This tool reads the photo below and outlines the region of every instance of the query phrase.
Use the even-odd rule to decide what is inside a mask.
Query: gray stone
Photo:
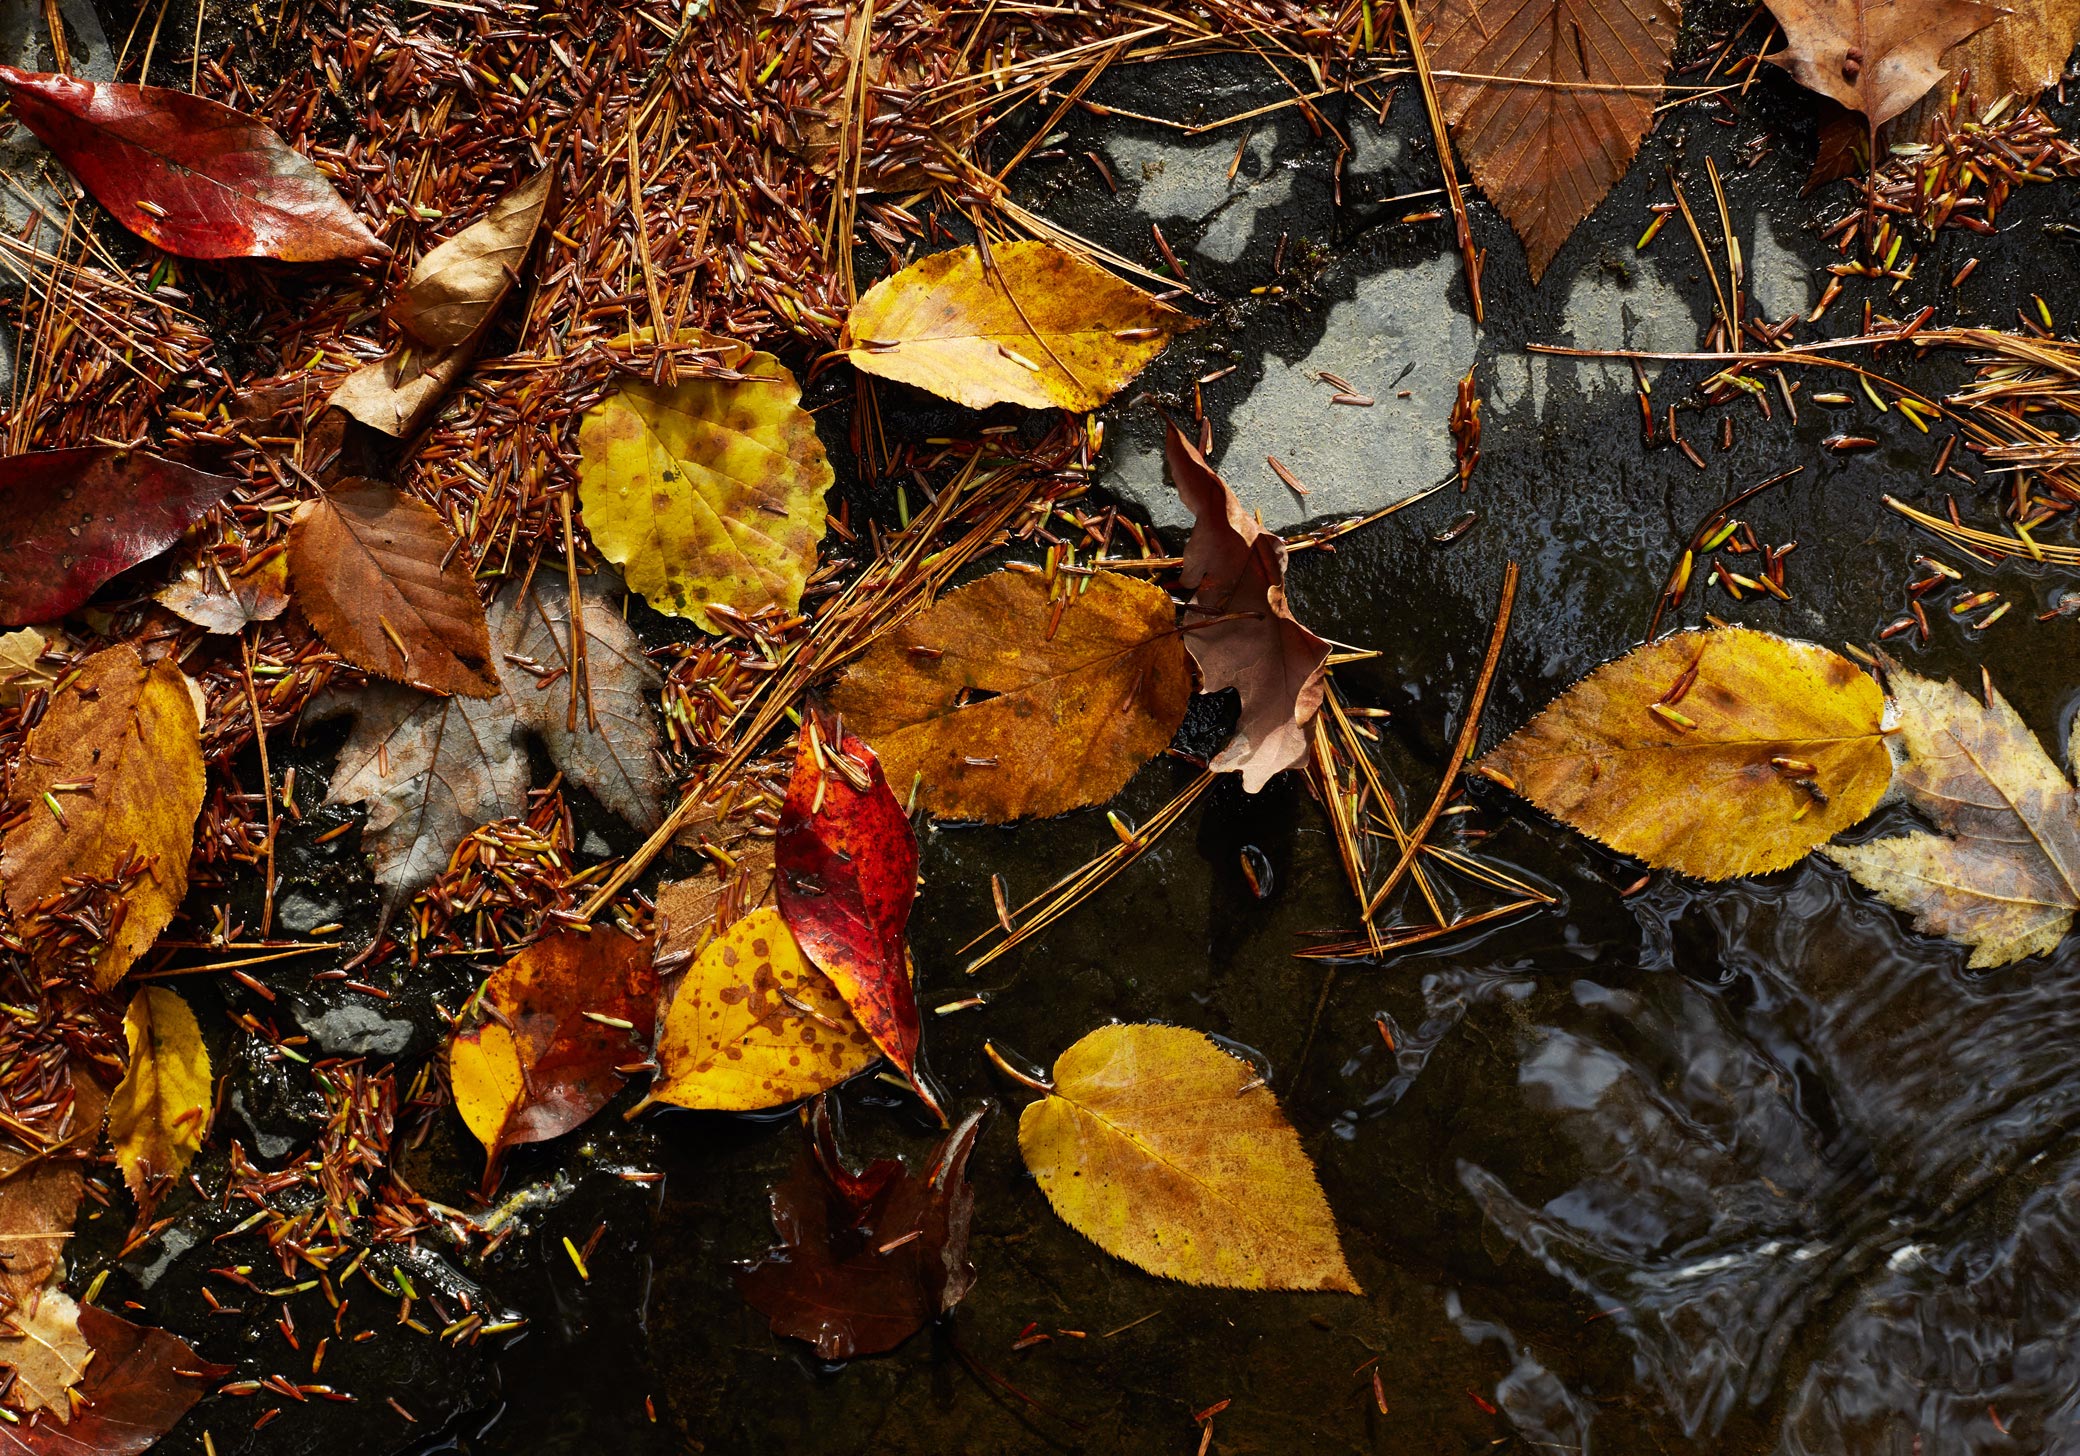
[[[327,1055],[375,1055],[394,1058],[403,1054],[412,1043],[416,1028],[411,1021],[384,1017],[372,1007],[346,1003],[304,1023],[307,1031]]]
[[[1663,265],[1651,254],[1628,257],[1617,267],[1601,260],[1581,269],[1569,283],[1558,342],[1582,348],[1678,351],[1698,348],[1704,317],[1683,286],[1664,277]],[[1534,415],[1544,418],[1555,369],[1583,396],[1635,388],[1631,365],[1623,360],[1570,359],[1529,353],[1498,356],[1492,369],[1490,395],[1499,410],[1511,410],[1528,400]],[[1658,371],[1647,366],[1650,378]]]
[[[276,903],[275,911],[277,923],[294,934],[306,934],[319,925],[346,922],[349,913],[346,907],[337,901],[315,895],[299,887],[285,892]]]
[[[1181,219],[1200,227],[1189,251],[1222,263],[1238,261],[1252,238],[1259,213],[1285,205],[1292,195],[1293,173],[1273,162],[1277,133],[1268,129],[1251,137],[1232,181],[1227,174],[1236,154],[1233,143],[1218,140],[1200,144],[1181,144],[1147,136],[1119,136],[1104,143],[1117,180],[1138,211],[1159,221]]]
[[[149,1257],[143,1252],[124,1265],[126,1270],[144,1289],[150,1289],[182,1255],[198,1243],[197,1235],[185,1227],[176,1225],[166,1229],[162,1235],[145,1246]]]
[[[1765,318],[1774,324],[1793,314],[1804,315],[1815,303],[1811,268],[1780,240],[1766,212],[1757,216],[1753,237],[1746,250],[1746,289]]]

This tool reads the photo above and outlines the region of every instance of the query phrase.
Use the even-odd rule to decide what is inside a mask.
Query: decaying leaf
[[[2080,797],[2017,713],[1991,685],[1983,706],[1956,684],[1932,681],[1887,663],[1886,679],[1899,711],[1897,779],[1909,802],[1927,815],[1939,833],[1913,834],[1823,850],[1890,905],[1913,916],[1917,929],[1970,945],[1973,968],[1995,967],[2056,949],[2080,906]]]
[[[1181,576],[1196,613],[1184,640],[1208,692],[1234,687],[1240,699],[1240,718],[1235,734],[1210,765],[1217,772],[1240,772],[1246,792],[1257,793],[1276,772],[1302,765],[1311,753],[1307,727],[1321,705],[1330,644],[1297,621],[1287,604],[1284,587],[1287,551],[1282,538],[1263,529],[1172,421],[1167,428],[1166,455],[1173,482],[1196,521],[1184,553]]]
[[[169,253],[204,259],[243,257],[309,262],[378,258],[388,253],[319,170],[262,121],[202,97],[164,88],[85,80],[0,66],[14,116],[52,150],[84,188],[127,229]]]
[[[951,1311],[974,1285],[975,1274],[967,1249],[974,1199],[965,1168],[985,1114],[978,1110],[945,1135],[921,1176],[892,1160],[878,1160],[856,1176],[847,1170],[835,1145],[826,1104],[819,1097],[808,1117],[812,1141],[789,1178],[771,1191],[772,1216],[781,1245],[739,1271],[738,1284],[747,1302],[767,1317],[774,1333],[811,1342],[823,1360],[840,1360],[894,1349],[929,1321]]]
[[[151,1181],[182,1174],[198,1151],[207,1132],[212,1098],[211,1062],[193,1011],[175,991],[149,985],[134,993],[124,1020],[130,1061],[108,1104],[108,1134],[126,1183],[141,1202]]]
[[[1065,1051],[1055,1065],[1053,1091],[1027,1106],[1020,1119],[1019,1145],[1028,1168],[1063,1221],[1108,1252],[1155,1274],[1193,1284],[1234,1288],[1360,1291],[1346,1264],[1333,1217],[1307,1156],[1257,1070],[1195,1031],[1160,1024],[1102,1026]]]
[[[14,707],[29,691],[52,686],[57,680],[57,673],[40,662],[49,642],[42,630],[24,627],[0,635],[0,707]]]
[[[80,605],[113,576],[161,553],[201,516],[222,501],[236,482],[135,450],[96,447],[30,453],[0,459],[0,623],[9,626],[53,621]]]
[[[155,599],[173,613],[213,634],[236,634],[255,622],[275,620],[286,610],[290,602],[287,550],[281,543],[256,553],[237,567],[219,568],[200,550],[190,552],[175,578],[155,594]]]
[[[759,908],[727,928],[698,955],[672,997],[656,1052],[660,1070],[651,1098],[691,1108],[741,1112],[784,1105],[833,1087],[869,1066],[881,1055],[828,978],[809,963],[777,909]]]
[[[1440,103],[1456,145],[1479,187],[1523,239],[1533,281],[1538,282],[1570,235],[1625,173],[1653,122],[1681,20],[1678,0],[1511,0],[1483,5],[1477,0],[1418,0],[1413,10],[1423,31]]]
[[[918,851],[909,820],[891,791],[872,749],[848,731],[840,742],[826,742],[813,716],[803,727],[775,841],[778,908],[806,957],[831,981],[863,1030],[906,1076],[914,1073],[920,1030],[905,940],[908,917],[915,897]]]
[[[8,908],[18,917],[66,890],[68,877],[115,881],[136,866],[123,891],[124,915],[96,956],[96,982],[104,989],[113,985],[170,922],[186,892],[195,822],[202,806],[205,779],[195,695],[176,662],[166,657],[147,667],[129,645],[116,645],[87,658],[72,681],[50,699],[49,708],[28,737],[24,759],[15,779],[13,803],[33,810],[0,840],[0,876]]]
[[[484,611],[467,557],[456,548],[456,539],[434,509],[382,482],[350,479],[297,508],[289,532],[289,568],[300,608],[327,644],[354,665],[392,679],[420,684],[431,690],[483,698],[502,690]]]
[[[1592,838],[1653,865],[1710,880],[1760,874],[1786,867],[1871,812],[1891,782],[1891,764],[1881,729],[1884,693],[1854,663],[1822,647],[1734,626],[1665,636],[1595,670],[1478,763],[1478,768]]]
[[[678,842],[703,851],[709,863],[694,877],[660,885],[656,896],[659,915],[669,923],[660,944],[661,957],[682,949],[693,953],[710,927],[719,932],[755,909],[776,903],[777,885],[773,838],[752,832],[753,820],[733,818],[725,819],[710,815],[683,831]]]
[[[185,1342],[163,1330],[139,1326],[88,1303],[76,1308],[76,1324],[92,1352],[83,1381],[75,1389],[81,1404],[65,1424],[56,1419],[56,1408],[19,1423],[0,1423],[0,1456],[142,1456],[176,1425],[205,1393],[204,1378],[229,1373],[230,1367],[206,1363]]]
[[[972,245],[931,255],[874,285],[853,307],[840,344],[857,370],[921,388],[974,410],[1005,402],[1035,409],[1095,410],[1122,388],[1193,322],[1188,316],[1051,242],[1000,243],[991,249],[991,268]]]
[[[71,1403],[66,1392],[81,1383],[95,1352],[80,1327],[80,1308],[61,1287],[49,1283],[35,1293],[27,1303],[7,1313],[6,1333],[0,1335],[0,1363],[14,1372],[6,1397],[8,1406],[25,1413],[41,1411],[61,1425],[71,1421]]]
[[[422,343],[437,348],[453,347],[475,337],[516,283],[537,233],[552,190],[553,173],[546,170],[509,191],[479,220],[428,252],[411,270],[401,294],[388,310],[390,318]]]
[[[729,378],[697,378],[672,386],[627,384],[588,411],[580,427],[580,494],[586,526],[601,553],[624,569],[628,585],[666,614],[692,619],[703,631],[719,631],[710,604],[748,615],[770,608],[794,612],[825,530],[825,497],[835,476],[792,375],[772,354],[744,354]]]
[[[997,823],[1107,802],[1142,764],[1169,746],[1190,699],[1191,684],[1174,608],[1163,589],[1116,573],[1098,572],[1055,604],[1040,577],[1005,570],[966,584],[879,640],[837,686],[831,701],[846,723],[872,744],[906,797],[918,774],[917,802],[939,815]]]
[[[589,932],[562,928],[522,950],[489,977],[475,1005],[477,1018],[458,1032],[449,1047],[449,1067],[457,1108],[494,1163],[507,1147],[556,1138],[584,1123],[619,1092],[627,1080],[616,1068],[641,1061],[656,1019],[657,986],[651,944],[602,926]]]
[[[0,1247],[8,1256],[0,1265],[0,1298],[17,1307],[28,1304],[48,1279],[65,1253],[82,1195],[83,1166],[76,1158],[43,1156],[10,1148],[0,1151],[0,1189]],[[75,1061],[70,1069],[71,1105],[69,1116],[54,1115],[45,1125],[54,1141],[90,1148],[97,1142],[109,1098],[108,1090]]]
[[[1787,70],[1800,85],[1863,115],[1873,130],[1915,103],[1945,76],[1944,53],[1999,20],[2007,11],[1975,0],[1768,0],[1769,8],[1782,28],[1785,45],[1763,58]]]

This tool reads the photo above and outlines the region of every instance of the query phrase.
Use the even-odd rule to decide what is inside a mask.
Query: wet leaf
[[[670,922],[660,946],[660,956],[679,950],[694,951],[710,926],[720,931],[753,910],[776,903],[777,883],[773,838],[752,833],[748,821],[711,817],[695,821],[679,837],[679,843],[702,850],[709,863],[695,877],[660,885],[657,895],[658,912]]]
[[[167,549],[191,525],[225,497],[236,482],[230,477],[209,474],[135,450],[96,447],[31,453],[0,459],[0,626],[53,621],[82,604],[107,580]]]
[[[833,985],[804,955],[777,909],[761,907],[728,927],[696,958],[672,997],[656,1053],[661,1069],[650,1097],[684,1107],[728,1111],[747,1111],[784,1105],[833,1087],[870,1066],[880,1055]]]
[[[2080,37],[2080,0],[2002,0],[2001,8],[2012,12],[1943,54],[1941,63],[1952,77],[1969,71],[1971,93],[1985,104],[2012,93],[2026,103],[2057,82]],[[1925,138],[1944,97],[1942,91],[1935,91],[1898,115],[1886,140],[1917,141]],[[1828,134],[1822,129],[1823,146]]]
[[[242,565],[220,571],[199,554],[191,556],[175,578],[156,593],[155,599],[176,615],[214,634],[237,634],[254,622],[276,620],[290,604],[287,550],[278,545],[255,554]]]
[[[1102,1026],[1065,1051],[1054,1067],[1054,1091],[1023,1110],[1018,1140],[1027,1167],[1064,1221],[1106,1251],[1150,1272],[1193,1284],[1232,1288],[1360,1291],[1347,1266],[1331,1211],[1300,1141],[1254,1068],[1188,1028],[1145,1024]]]
[[[1789,72],[1800,85],[1865,116],[1867,126],[1874,129],[1908,108],[1945,76],[1942,54],[2002,18],[2004,9],[1972,0],[1768,0],[1769,8],[1783,30],[1784,47],[1763,57]]]
[[[1287,551],[1282,538],[1263,529],[1172,422],[1167,427],[1166,453],[1172,480],[1196,521],[1183,558],[1181,581],[1194,591],[1185,644],[1200,672],[1205,692],[1236,688],[1242,710],[1235,734],[1210,765],[1217,772],[1240,772],[1246,792],[1255,793],[1277,772],[1305,764],[1311,751],[1307,728],[1321,704],[1330,644],[1294,619],[1284,591]]]
[[[914,1071],[920,1029],[904,938],[915,893],[918,851],[909,820],[890,789],[872,749],[848,731],[839,743],[825,743],[813,718],[804,724],[775,842],[778,908],[804,954],[827,976],[868,1036],[906,1076]]]
[[[1780,870],[1871,812],[1887,788],[1892,768],[1882,735],[1883,695],[1877,684],[1845,658],[1818,646],[1738,627],[1668,635],[1595,670],[1477,765],[1549,813],[1624,854],[1706,880]]]
[[[2004,698],[1990,687],[1983,705],[1954,683],[1932,681],[1888,663],[1886,679],[1899,711],[1897,779],[1907,798],[1940,831],[1830,847],[1823,851],[1889,904],[1913,916],[1917,930],[1972,946],[1971,967],[1994,967],[2057,949],[2080,906],[2080,799],[2052,759]]]
[[[975,1275],[967,1249],[974,1200],[965,1169],[985,1113],[973,1112],[940,1141],[924,1174],[913,1173],[894,1160],[878,1160],[857,1176],[847,1171],[836,1148],[826,1105],[819,1098],[809,1115],[811,1142],[788,1179],[772,1191],[770,1207],[780,1246],[740,1270],[737,1283],[747,1302],[768,1318],[774,1333],[811,1342],[822,1360],[840,1360],[892,1350],[933,1319],[951,1311],[973,1286]]]
[[[1678,0],[1598,0],[1561,6],[1556,0],[1506,0],[1500,5],[1472,0],[1418,0],[1413,10],[1425,35],[1429,64],[1438,74],[1435,87],[1454,142],[1480,188],[1523,240],[1533,281],[1539,281],[1569,236],[1623,176],[1653,122],[1681,20]],[[1522,85],[1499,84],[1497,78],[1525,81]]]
[[[376,480],[348,480],[296,509],[289,532],[289,568],[299,607],[328,645],[353,665],[395,680],[418,683],[431,690],[482,698],[501,691],[484,610],[477,594],[470,562],[438,514],[426,504]]]
[[[144,866],[123,892],[124,916],[96,957],[96,981],[110,988],[168,924],[186,893],[195,824],[206,787],[195,698],[180,668],[168,657],[146,666],[131,647],[119,644],[86,658],[72,682],[53,695],[45,715],[30,733],[11,802],[31,810],[0,842],[0,875],[8,908],[18,917],[65,890],[69,876],[113,881],[135,858]]]
[[[93,1352],[77,1394],[84,1403],[65,1425],[48,1413],[18,1424],[0,1424],[0,1456],[141,1456],[170,1431],[204,1394],[204,1385],[194,1372],[210,1375],[229,1373],[229,1368],[205,1363],[186,1343],[166,1331],[137,1325],[90,1304],[76,1307],[77,1326]]]
[[[1004,402],[1037,409],[1093,410],[1117,393],[1166,347],[1172,336],[1194,326],[1188,316],[1053,243],[1030,241],[995,245],[989,269],[974,246],[932,254],[876,284],[854,305],[840,343],[854,367],[866,373],[910,384],[975,410]]]
[[[0,66],[14,116],[52,150],[84,188],[126,228],[169,253],[203,259],[243,257],[308,262],[378,258],[388,253],[313,163],[288,146],[272,128],[251,116],[186,92],[36,73]]]
[[[75,1158],[42,1156],[9,1148],[0,1152],[0,1246],[8,1255],[0,1267],[0,1298],[15,1306],[27,1305],[59,1264],[69,1242],[83,1190],[83,1165]],[[41,1124],[56,1143],[77,1139],[71,1146],[90,1148],[97,1142],[109,1098],[108,1090],[74,1061],[70,1074],[72,1111],[62,1123],[55,1117]]]
[[[60,1288],[50,1283],[35,1293],[27,1303],[7,1313],[5,1334],[0,1336],[0,1363],[13,1371],[13,1380],[7,1391],[7,1405],[23,1413],[44,1411],[46,1419],[64,1425],[71,1421],[71,1403],[65,1392],[80,1384],[95,1353],[80,1327],[80,1307]]]
[[[152,1180],[182,1174],[198,1151],[208,1130],[212,1093],[210,1058],[193,1011],[175,991],[150,985],[134,993],[124,1020],[130,1063],[108,1104],[108,1133],[118,1164],[132,1193],[142,1201]]]
[[[1184,645],[1167,592],[1118,574],[1099,572],[1055,606],[1041,577],[1005,571],[968,583],[882,638],[844,677],[831,700],[848,725],[874,745],[906,799],[916,775],[923,775],[916,801],[938,815],[999,823],[1106,802],[1119,792],[1138,767],[1169,746],[1192,692]]]
[[[835,476],[793,376],[774,356],[761,352],[742,357],[740,379],[692,379],[673,386],[627,384],[588,411],[580,427],[580,493],[586,527],[603,555],[623,568],[628,584],[661,612],[690,619],[708,633],[721,630],[707,608],[716,603],[745,615],[771,608],[794,613],[825,530],[825,496]]]
[[[449,1044],[449,1067],[457,1108],[494,1163],[507,1147],[553,1139],[580,1126],[622,1090],[627,1078],[615,1068],[642,1061],[656,1017],[657,986],[651,944],[602,926],[588,933],[562,928],[522,950],[491,975],[479,996],[474,1016]]]
[[[413,268],[401,293],[388,312],[393,321],[423,343],[438,348],[452,347],[475,337],[519,279],[550,197],[554,175],[546,170],[508,192],[479,220],[428,252]]]
[[[57,680],[57,672],[40,662],[49,642],[43,632],[31,627],[25,627],[0,635],[0,707],[12,707],[20,703],[26,692],[52,686]]]

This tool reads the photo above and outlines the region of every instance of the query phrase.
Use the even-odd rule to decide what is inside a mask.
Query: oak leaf
[[[1970,75],[1970,92],[1982,105],[1969,108],[1973,113],[2011,93],[2026,103],[2057,83],[2080,38],[2080,0],[2001,0],[2010,14],[1944,53],[1941,63],[1952,76]],[[1937,88],[1897,116],[1880,142],[1924,140],[1930,136],[1935,117],[1944,106],[1944,92]],[[1831,138],[1824,122],[1819,134],[1823,149]],[[1866,140],[1861,126],[1856,127],[1859,143]],[[1816,159],[1815,176],[1821,175],[1821,161]]]
[[[1887,663],[1887,682],[1899,711],[1897,779],[1909,803],[1927,815],[1938,834],[1912,834],[1826,848],[1823,852],[1891,905],[1913,916],[1917,929],[1972,946],[1971,967],[1986,969],[2055,950],[2080,906],[2080,797],[2019,716],[1990,684],[1983,706],[1956,684],[1932,681]]]
[[[852,307],[839,345],[855,368],[865,373],[916,386],[973,410],[1005,402],[1037,409],[1093,410],[1105,403],[1194,322],[1190,317],[1053,243],[1032,241],[993,245],[988,262],[972,245],[930,255],[876,284]]]
[[[299,606],[324,641],[351,664],[394,680],[418,683],[434,691],[489,698],[502,690],[484,609],[477,593],[470,561],[433,508],[381,482],[353,478],[298,506],[289,531],[289,568]]]
[[[169,924],[186,893],[195,824],[206,786],[195,693],[175,661],[165,657],[147,667],[129,645],[116,645],[87,658],[70,682],[52,695],[45,714],[28,736],[22,765],[15,776],[13,803],[31,810],[0,842],[0,876],[8,909],[18,917],[68,889],[68,879],[119,880],[125,870],[141,866],[123,889],[124,915],[95,955],[95,979],[103,990],[113,985]]]
[[[34,627],[24,627],[0,635],[0,707],[12,707],[20,703],[26,692],[53,686],[59,675],[40,661],[50,643],[44,633]]]
[[[952,1311],[976,1281],[968,1250],[974,1195],[965,1170],[985,1113],[972,1113],[941,1139],[924,1174],[914,1173],[895,1160],[880,1160],[853,1175],[838,1154],[824,1098],[818,1098],[808,1116],[811,1141],[790,1177],[771,1191],[772,1217],[781,1245],[740,1270],[736,1279],[745,1300],[767,1317],[774,1333],[811,1342],[825,1361],[892,1351],[929,1321]]]
[[[663,613],[692,620],[705,632],[721,631],[709,608],[712,603],[747,616],[766,609],[795,612],[826,527],[825,495],[836,479],[793,375],[771,354],[740,350],[729,377],[689,379],[676,385],[627,384],[588,411],[580,426],[579,486],[585,524],[604,557],[622,567],[629,585]]]
[[[1417,0],[1413,10],[1423,33],[1441,110],[1475,181],[1524,242],[1533,283],[1540,279],[1570,235],[1625,173],[1655,118],[1682,14],[1677,0],[1507,0]]]
[[[656,1052],[661,1069],[649,1096],[682,1107],[729,1111],[747,1111],[784,1105],[835,1086],[870,1066],[880,1054],[829,979],[807,960],[778,910],[761,907],[718,933],[697,957],[672,996]]]
[[[57,1266],[69,1241],[83,1190],[83,1165],[76,1159],[5,1149],[0,1151],[0,1241],[8,1256],[0,1265],[0,1299],[15,1307],[29,1304]],[[98,1139],[109,1098],[108,1090],[74,1060],[70,1072],[70,1107],[60,1106],[36,1125],[56,1144],[91,1147]]]
[[[85,602],[105,581],[169,548],[198,518],[222,501],[236,482],[232,477],[209,474],[139,451],[110,446],[28,453],[0,459],[0,626],[53,621]]]
[[[57,1284],[46,1284],[21,1306],[7,1313],[7,1330],[0,1334],[0,1363],[14,1372],[6,1394],[7,1405],[26,1413],[41,1411],[63,1426],[72,1419],[71,1401],[66,1393],[82,1382],[95,1351],[80,1329],[80,1307]]]
[[[1784,47],[1762,58],[1785,69],[1800,85],[1864,115],[1867,127],[1874,130],[1916,102],[1945,76],[1942,54],[2007,15],[2005,9],[1973,0],[1768,0],[1769,8],[1783,30]]]
[[[1856,664],[1821,647],[1739,627],[1667,635],[1593,671],[1478,763],[1477,768],[1585,834],[1648,864],[1712,881],[1782,869],[1873,811],[1893,772],[1882,732],[1884,693]]]
[[[203,259],[244,257],[309,262],[379,258],[388,253],[316,167],[259,119],[198,96],[164,88],[85,80],[0,66],[14,116],[48,146],[86,190],[127,229],[169,253]]]
[[[1000,823],[1028,816],[1054,815],[1112,799],[1140,766],[1167,747],[1181,722],[1192,691],[1185,651],[1167,592],[1116,573],[1096,572],[1053,606],[1042,578],[1006,570],[969,583],[882,637],[848,672],[831,696],[834,708],[884,759],[890,778],[907,792],[920,774],[916,801],[938,815]]]
[[[139,1326],[90,1304],[76,1307],[76,1324],[93,1352],[84,1377],[74,1392],[81,1403],[67,1424],[55,1419],[55,1410],[18,1423],[0,1423],[0,1456],[142,1456],[176,1425],[205,1393],[201,1378],[229,1374],[230,1367],[205,1363],[185,1342],[163,1330]]]
[[[237,634],[253,623],[277,619],[290,605],[288,555],[285,547],[279,543],[255,553],[235,568],[218,568],[201,550],[188,555],[174,579],[155,593],[155,599],[173,613],[213,634]]]
[[[1301,1143],[1256,1069],[1193,1030],[1163,1025],[1110,1025],[1089,1033],[1059,1057],[1049,1093],[1026,1107],[1019,1122],[1019,1145],[1027,1167],[1063,1221],[1106,1251],[1152,1273],[1198,1285],[1235,1288],[1360,1291],[1346,1264],[1332,1213]]]
[[[134,993],[124,1020],[130,1064],[108,1103],[108,1133],[119,1167],[134,1196],[144,1201],[149,1183],[183,1173],[198,1151],[208,1130],[212,1091],[210,1059],[194,1014],[177,992],[150,985]]]

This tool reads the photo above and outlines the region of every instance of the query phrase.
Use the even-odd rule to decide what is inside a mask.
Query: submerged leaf
[[[846,675],[831,699],[846,723],[872,744],[905,794],[920,773],[917,801],[936,814],[999,823],[1027,816],[1057,814],[1113,798],[1141,765],[1169,746],[1192,692],[1184,648],[1168,593],[1153,585],[1104,571],[1081,580],[1081,589],[1064,598],[1058,619],[1042,578],[1005,570],[969,583],[883,637]]]
[[[1986,969],[2057,949],[2080,906],[2080,797],[2014,710],[1991,686],[1983,706],[1956,684],[1932,681],[1888,663],[1887,681],[1900,712],[1897,778],[1911,804],[1925,813],[1938,831],[1830,847],[1822,851],[1894,907],[1913,915],[1917,929],[1972,946],[1971,967]]]
[[[1865,116],[1868,127],[1876,128],[1908,108],[1944,77],[1943,53],[1999,20],[2007,11],[1975,0],[1768,0],[1769,8],[1783,31],[1784,47],[1762,58],[1787,70],[1800,85]]]
[[[108,1134],[126,1183],[141,1203],[152,1181],[180,1175],[196,1155],[207,1132],[212,1096],[210,1059],[194,1014],[177,992],[150,985],[134,993],[125,1018],[130,1063],[108,1104]]]
[[[998,244],[991,248],[989,266],[973,246],[932,254],[874,285],[852,308],[840,345],[860,371],[919,387],[974,410],[1007,402],[1035,409],[1095,410],[1132,380],[1177,334],[1193,326],[1192,318],[1053,243],[1032,241]]]
[[[1055,1064],[1053,1091],[1025,1108],[1019,1124],[1019,1146],[1028,1168],[1063,1221],[1103,1249],[1152,1273],[1193,1284],[1234,1288],[1360,1291],[1344,1259],[1332,1213],[1299,1140],[1255,1069],[1197,1032],[1169,1025],[1102,1026],[1070,1047]]]
[[[140,1456],[167,1434],[206,1392],[199,1375],[229,1374],[229,1367],[208,1365],[182,1340],[163,1330],[140,1326],[90,1304],[76,1307],[76,1325],[93,1353],[83,1381],[75,1388],[82,1405],[63,1425],[49,1411],[29,1421],[0,1425],[0,1456]]]
[[[7,1390],[7,1405],[23,1412],[45,1411],[45,1418],[67,1425],[72,1417],[71,1402],[66,1392],[80,1384],[95,1353],[80,1327],[80,1308],[63,1289],[51,1283],[35,1293],[28,1302],[7,1315],[8,1334],[0,1334],[0,1363],[13,1371],[13,1379]]]
[[[1816,645],[1733,626],[1666,636],[1599,668],[1567,691],[1476,766],[1548,812],[1619,852],[1705,880],[1781,870],[1870,813],[1888,787],[1892,768],[1881,729],[1885,701],[1877,684],[1847,659]]]

